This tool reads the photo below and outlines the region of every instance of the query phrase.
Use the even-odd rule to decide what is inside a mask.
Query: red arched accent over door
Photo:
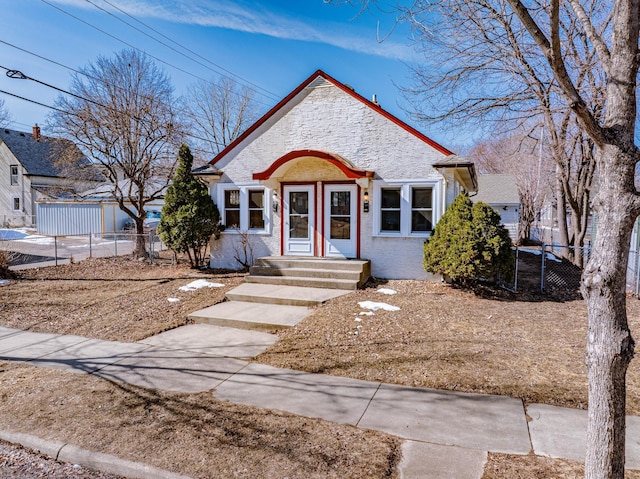
[[[355,167],[343,158],[335,154],[317,150],[296,150],[288,153],[274,161],[267,169],[261,172],[253,173],[253,180],[269,180],[277,170],[289,162],[304,157],[308,157],[317,158],[329,162],[341,170],[348,179],[369,178],[373,177],[373,172],[360,169]]]

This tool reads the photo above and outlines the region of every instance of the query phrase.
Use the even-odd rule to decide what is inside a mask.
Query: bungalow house
[[[73,153],[78,159],[79,168],[72,174],[79,176],[81,171],[87,164],[80,152],[69,142],[41,135],[39,126],[35,125],[30,133],[0,128],[0,190],[0,226],[33,226],[36,222],[36,201],[43,198],[51,198],[96,184],[96,174],[91,172],[92,178],[71,178],[58,163],[60,155]]]
[[[423,246],[447,207],[461,191],[474,192],[478,189],[474,166],[386,111],[375,100],[371,101],[322,71],[316,71],[211,161],[208,169],[198,172],[209,181],[210,194],[220,210],[225,230],[220,239],[211,242],[210,266],[224,268],[237,268],[236,253],[242,249],[253,258],[265,256],[293,256],[335,258],[363,258],[371,261],[371,273],[374,277],[427,279],[432,277],[422,269]]]
[[[501,174],[480,174],[478,177],[478,192],[470,198],[474,203],[483,202],[487,204],[500,214],[503,225],[508,231],[513,242],[518,241],[520,220],[520,195],[513,175]]]

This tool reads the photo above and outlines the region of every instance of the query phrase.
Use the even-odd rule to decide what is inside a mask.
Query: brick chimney
[[[37,141],[40,141],[41,136],[40,135],[40,127],[36,124],[35,124],[32,129],[33,138]]]

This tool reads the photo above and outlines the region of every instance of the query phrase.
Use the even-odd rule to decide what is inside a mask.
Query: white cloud
[[[152,18],[178,23],[225,29],[268,36],[281,39],[319,43],[350,51],[394,59],[411,60],[411,49],[406,45],[388,40],[378,43],[370,32],[363,32],[354,24],[351,32],[345,32],[345,24],[309,18],[300,19],[273,12],[257,1],[207,0],[159,0],[152,2],[148,0],[108,0],[129,14],[141,20]],[[57,0],[58,4],[72,5],[76,7],[95,9],[91,4],[83,0]],[[106,8],[111,8],[97,0],[96,3]]]

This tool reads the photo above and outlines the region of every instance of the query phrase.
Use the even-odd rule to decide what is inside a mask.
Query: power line
[[[239,80],[244,83],[250,85],[255,88],[249,88],[260,94],[269,97],[270,99],[277,100],[278,96],[262,87],[242,77],[219,65],[176,41],[133,16],[107,0],[102,1],[151,31],[200,59],[212,65],[216,68],[229,75],[221,74],[221,73],[171,46],[120,18],[103,8],[97,5],[91,0],[84,0],[88,3],[119,21],[166,47],[192,61],[221,75],[236,81]],[[265,93],[261,93],[256,90],[262,90]]]
[[[28,98],[0,89],[0,93],[49,109],[65,114],[74,116],[82,119],[82,116],[76,113],[65,110]],[[216,141],[204,138],[183,131],[184,136],[216,145],[223,148],[228,145],[220,143]],[[119,111],[118,111],[77,95],[72,94],[56,87],[51,86],[51,87],[76,97],[95,104],[104,108],[109,109],[117,113],[124,113]],[[137,121],[145,122],[145,120],[131,116],[129,117]],[[28,76],[26,79],[30,79]]]
[[[35,57],[66,69],[77,74],[111,87],[123,92],[125,91],[121,86],[110,83],[101,78],[93,76],[84,71],[76,69],[47,57],[26,49],[20,47],[4,40],[0,39],[0,43]],[[88,99],[81,97],[60,88],[25,75],[20,72],[26,78],[66,94],[71,95],[86,101],[93,101]],[[224,147],[227,145],[222,145],[212,140],[199,139],[217,144],[219,146]],[[193,114],[196,117],[206,121],[208,118]],[[10,72],[9,68],[0,66],[0,67]],[[237,92],[231,92],[237,95],[241,94]],[[148,96],[143,94],[143,98]],[[106,108],[103,105],[98,105]]]
[[[131,44],[82,19],[63,9],[51,3],[47,0],[42,0],[40,1],[59,11],[109,37],[145,55],[146,55],[163,64],[178,71],[207,83],[210,83],[210,81],[186,70],[163,60]],[[259,100],[256,101],[268,107],[269,105]],[[255,90],[252,91],[259,93]],[[260,93],[261,95],[265,95]]]

